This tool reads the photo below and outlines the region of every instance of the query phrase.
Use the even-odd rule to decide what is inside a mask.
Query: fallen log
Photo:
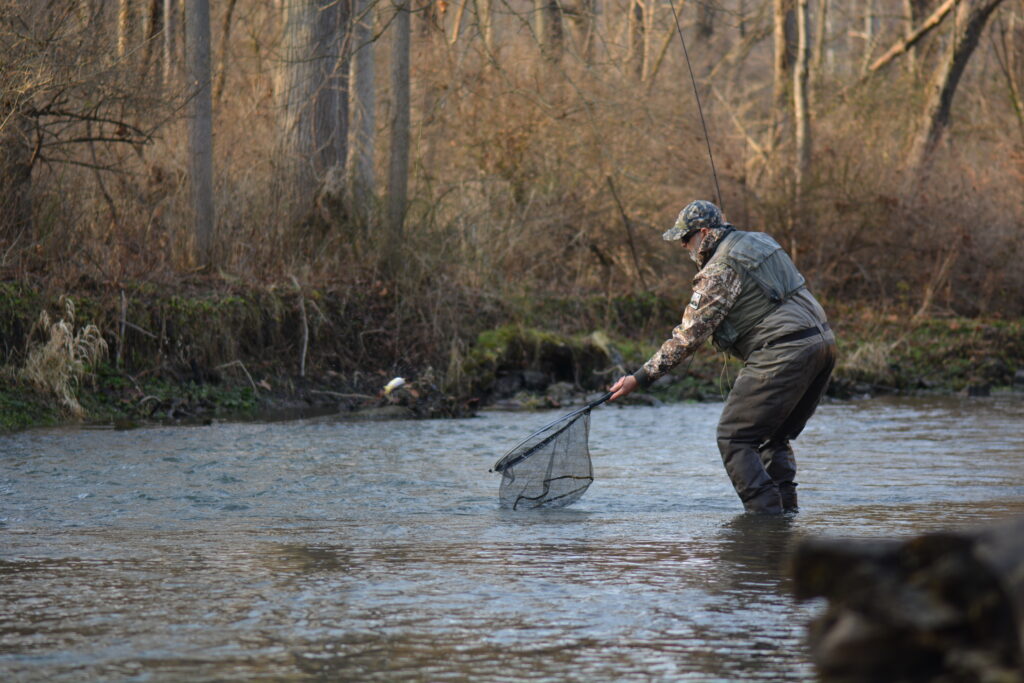
[[[829,601],[824,613],[810,623],[808,642],[819,673],[823,680],[862,681],[975,681],[1024,682],[1024,519],[977,529],[926,534],[909,540],[806,539],[795,545],[788,564],[795,594],[800,600],[823,597]]]

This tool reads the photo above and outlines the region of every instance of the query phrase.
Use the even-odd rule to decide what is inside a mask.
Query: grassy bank
[[[341,412],[406,417],[466,416],[485,406],[558,407],[604,387],[621,373],[637,368],[656,348],[675,322],[679,303],[650,295],[517,301],[465,316],[449,329],[405,317],[398,302],[384,294],[352,296],[343,291],[226,287],[188,287],[172,293],[145,287],[88,290],[70,298],[41,294],[29,286],[7,283],[0,297],[0,335],[5,356],[0,378],[0,430],[81,421],[127,426],[149,422],[191,422]],[[857,307],[830,307],[842,354],[830,393],[840,399],[883,393],[958,392],[982,395],[1024,382],[1024,320],[924,318]],[[652,388],[650,395],[663,401],[723,399],[739,366],[708,348]],[[385,394],[382,387],[396,375],[406,379],[405,387]]]

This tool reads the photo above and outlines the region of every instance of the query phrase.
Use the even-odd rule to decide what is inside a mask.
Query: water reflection
[[[741,514],[724,524],[719,535],[719,559],[725,573],[733,576],[738,589],[756,585],[778,588],[783,574],[782,570],[796,530],[796,523],[793,515],[773,516]]]
[[[805,662],[793,667],[793,643],[800,637],[791,621],[793,605],[781,584],[779,568],[795,528],[791,519],[763,518],[742,514],[727,521],[710,537],[692,540],[622,540],[614,544],[594,542],[447,544],[443,543],[385,544],[355,552],[346,546],[280,544],[268,556],[275,571],[286,569],[294,592],[307,593],[314,584],[336,598],[317,612],[320,625],[342,630],[337,637],[303,642],[294,662],[303,672],[332,677],[387,680],[403,670],[443,676],[445,671],[498,680],[565,680],[566,671],[578,671],[613,680],[670,679],[699,673],[759,680],[796,680],[809,674]],[[342,628],[345,623],[361,624],[355,632]],[[768,663],[771,673],[756,673]]]

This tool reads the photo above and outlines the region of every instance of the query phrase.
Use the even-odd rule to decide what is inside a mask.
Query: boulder
[[[928,534],[909,540],[852,541],[847,539],[805,539],[794,547],[789,566],[797,599],[824,597],[829,601],[823,614],[810,623],[808,644],[823,680],[866,681],[1024,681],[1024,518],[979,529]]]

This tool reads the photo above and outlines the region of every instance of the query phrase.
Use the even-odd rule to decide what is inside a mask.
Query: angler
[[[717,348],[745,362],[725,402],[717,430],[717,443],[727,472],[747,511],[772,514],[797,511],[796,462],[790,442],[800,434],[824,393],[836,361],[836,343],[824,310],[806,286],[806,282],[782,247],[766,233],[741,231],[724,221],[718,206],[700,199],[687,205],[662,239],[683,245],[700,268],[693,280],[693,293],[679,326],[637,373],[619,378],[610,388],[612,401],[649,385],[693,354],[709,336]]]

